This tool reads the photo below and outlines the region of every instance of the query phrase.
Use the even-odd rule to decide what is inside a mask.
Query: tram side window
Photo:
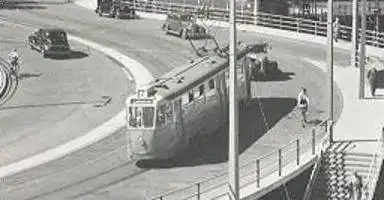
[[[194,98],[193,92],[190,92],[188,93],[189,103],[193,102]]]
[[[209,85],[209,89],[214,89],[215,87],[214,80],[212,79],[210,79],[208,85]]]
[[[204,88],[205,90],[204,85],[204,84],[200,86],[199,87],[199,96],[202,96],[204,93]]]
[[[173,121],[173,110],[172,103],[167,103],[166,106],[165,114],[166,116],[166,123],[172,123]]]
[[[165,105],[161,105],[161,107],[160,105],[157,111],[157,126],[162,127],[165,123],[165,109],[166,109]]]

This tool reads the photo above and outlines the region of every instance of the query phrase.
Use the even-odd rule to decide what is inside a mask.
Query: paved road
[[[224,133],[218,134],[213,142],[206,144],[202,147],[188,150],[184,155],[185,160],[181,158],[165,163],[153,163],[149,166],[138,166],[126,158],[125,139],[125,129],[122,130],[100,142],[69,156],[43,166],[9,178],[2,185],[1,195],[8,199],[141,199],[145,199],[165,191],[183,187],[226,170],[225,157],[226,138]],[[321,119],[324,115],[324,107],[325,99],[323,95],[325,79],[323,72],[300,59],[300,57],[309,57],[316,60],[325,60],[325,48],[320,46],[288,40],[259,35],[253,33],[241,32],[239,37],[248,42],[263,39],[271,40],[273,47],[273,57],[277,60],[283,71],[291,73],[291,79],[269,82],[253,83],[254,97],[259,97],[268,120],[268,125],[263,124],[257,100],[255,100],[249,112],[242,115],[243,126],[241,134],[242,140],[241,144],[243,152],[241,156],[241,163],[245,163],[253,158],[264,154],[294,138],[305,131],[299,127],[297,121],[286,116],[291,110],[297,93],[302,84],[307,87],[312,98],[313,104],[310,115],[312,119]],[[160,31],[161,22],[156,20],[116,20],[96,17],[93,12],[71,5],[51,6],[47,9],[31,10],[20,10],[16,16],[12,11],[3,11],[0,16],[5,16],[9,19],[34,25],[49,26],[55,25],[64,27],[72,33],[116,49],[144,64],[155,77],[185,63],[190,59],[196,58],[188,43],[172,36],[167,36]],[[349,57],[347,53],[336,51],[336,64],[346,66]],[[218,29],[216,37],[223,43],[227,35],[224,29]],[[339,95],[336,102],[339,108],[341,103]],[[340,114],[340,109],[336,109],[336,114]],[[267,127],[271,129],[265,134]]]
[[[2,23],[1,25],[0,40],[1,44],[0,57],[7,59],[7,55],[13,47],[17,47],[22,58],[21,79],[18,89],[8,102],[0,107],[0,166],[8,164],[56,146],[86,133],[118,113],[124,106],[123,102],[127,94],[133,85],[128,83],[127,79],[119,67],[111,60],[99,52],[91,50],[81,44],[69,42],[74,51],[69,59],[44,59],[40,53],[31,50],[25,44],[25,39],[32,31]],[[93,107],[103,103],[107,100],[101,96],[109,96],[113,100],[105,107]]]

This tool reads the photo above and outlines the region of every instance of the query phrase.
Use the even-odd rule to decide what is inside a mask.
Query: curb
[[[8,77],[6,71],[4,69],[4,64],[0,64],[0,100],[6,91],[8,84]]]
[[[0,178],[2,179],[38,166],[42,165],[70,154],[84,148],[109,136],[125,125],[125,108],[114,117],[108,121],[92,130],[86,134],[61,145],[30,157],[8,165],[0,167]],[[71,35],[68,35],[68,39],[82,43],[95,49],[113,58],[122,64],[126,69],[130,70],[137,87],[148,83],[154,79],[146,68],[138,62],[126,56],[115,50],[96,43],[82,38]]]

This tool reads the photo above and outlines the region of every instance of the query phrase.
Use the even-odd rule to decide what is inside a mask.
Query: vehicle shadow
[[[42,6],[39,1],[32,1],[24,0],[26,1],[20,0],[19,1],[13,0],[5,0],[0,2],[0,10],[3,9],[40,9],[46,9],[46,6]]]
[[[284,72],[280,71],[277,73],[272,75],[264,76],[257,76],[254,80],[254,81],[267,82],[287,81],[292,79],[292,75],[293,76],[296,74],[292,72]]]
[[[81,59],[89,56],[90,55],[82,51],[79,51],[71,50],[71,52],[65,56],[46,56],[46,58],[48,58],[56,60],[62,60],[77,59]]]
[[[274,126],[279,120],[291,112],[291,111],[295,106],[296,100],[292,98],[263,98],[259,99],[252,99],[249,103],[246,109],[240,110],[239,131],[239,152],[242,153],[268,131],[264,121],[262,112],[259,106],[259,100],[263,107],[263,111],[267,122],[270,127]],[[228,152],[228,126],[226,126],[209,138],[204,138],[204,142],[195,142],[187,149],[172,159],[154,160],[140,160],[135,164],[139,167],[144,168],[167,168],[187,166],[193,166],[226,162],[228,158],[227,156]]]
[[[20,73],[18,76],[19,80],[21,80],[31,78],[37,78],[41,76],[43,74],[41,73],[36,74],[30,73]]]

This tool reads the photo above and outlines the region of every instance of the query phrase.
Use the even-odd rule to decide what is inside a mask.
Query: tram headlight
[[[139,137],[138,140],[140,144],[143,148],[147,149],[147,145],[145,141],[142,137]]]

